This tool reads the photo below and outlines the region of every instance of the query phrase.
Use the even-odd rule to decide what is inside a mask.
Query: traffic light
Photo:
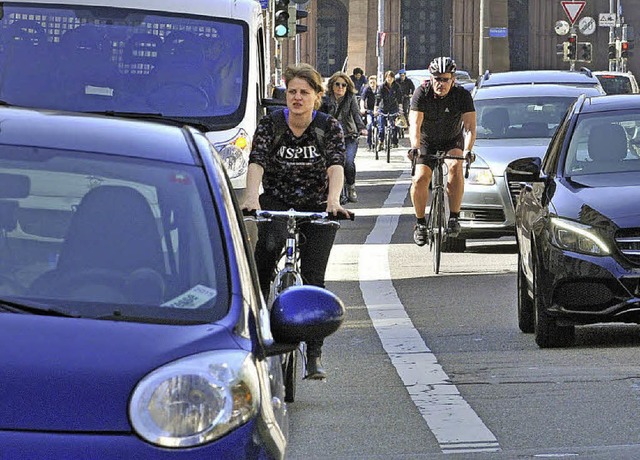
[[[575,60],[576,58],[577,44],[577,35],[573,34],[568,39],[567,54],[567,58],[570,60]]]
[[[273,36],[276,38],[286,38],[290,36],[289,15],[289,0],[275,0],[273,10]]]
[[[609,43],[608,50],[608,59],[610,60],[614,60],[617,58],[617,54],[616,43]]]
[[[292,37],[299,33],[303,33],[307,31],[307,26],[305,25],[298,24],[298,21],[307,17],[308,16],[308,12],[304,10],[298,9],[296,5],[289,5],[289,36]]]
[[[629,44],[630,43],[626,41],[622,41],[624,42],[621,42],[621,56],[622,58],[626,58],[630,57],[631,53],[629,50],[630,49]]]
[[[588,42],[584,42],[580,43],[580,60],[586,62],[591,62],[592,58],[592,43]]]

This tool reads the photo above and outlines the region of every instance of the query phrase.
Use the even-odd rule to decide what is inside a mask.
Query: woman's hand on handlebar
[[[240,208],[243,210],[252,211],[259,210],[261,209],[260,204],[258,199],[252,199],[248,198],[241,204]]]
[[[411,161],[413,161],[415,157],[420,155],[420,150],[417,148],[410,148],[407,153],[407,158]]]
[[[327,200],[326,212],[330,215],[335,216],[342,215],[349,219],[352,219],[352,214],[340,204],[339,200]]]

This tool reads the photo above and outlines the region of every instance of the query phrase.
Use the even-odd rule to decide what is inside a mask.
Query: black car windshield
[[[564,174],[569,177],[593,174],[636,172],[640,172],[640,111],[628,111],[623,111],[580,115],[571,139],[564,164],[565,169]]]
[[[572,97],[546,97],[536,96],[532,97],[499,98],[474,101],[477,115],[477,139],[499,139],[532,138],[541,137],[550,139],[570,104],[576,99]]]
[[[238,123],[244,114],[246,95],[247,28],[240,22],[224,19],[217,20],[206,17],[103,7],[8,3],[2,3],[3,12],[0,28],[0,99],[14,105],[87,112],[150,113],[206,125],[214,131]]]
[[[2,145],[0,149],[0,298],[14,310],[42,314],[63,311],[74,317],[169,323],[205,323],[221,318],[228,310],[226,259],[219,231],[219,223],[203,171],[199,167],[110,155]]]

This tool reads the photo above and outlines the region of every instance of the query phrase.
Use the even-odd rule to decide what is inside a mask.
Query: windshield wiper
[[[166,116],[161,113],[128,112],[112,111],[91,111],[86,113],[88,113],[109,116],[154,121],[165,122],[165,123],[180,127],[186,125],[191,126],[203,132],[210,131],[210,127],[202,123],[187,120],[179,118],[174,118]]]
[[[45,304],[26,304],[4,299],[0,299],[0,312],[19,313],[32,314],[36,315],[51,316],[67,317],[80,318],[79,314],[53,308]]]

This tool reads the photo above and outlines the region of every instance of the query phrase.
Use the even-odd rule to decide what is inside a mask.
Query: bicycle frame
[[[395,121],[396,117],[401,113],[396,112],[395,113],[381,114],[384,119],[385,129],[384,146],[386,153],[386,159],[387,163],[390,163],[390,156],[393,130],[396,130]]]
[[[293,286],[302,285],[303,281],[300,269],[299,236],[299,223],[308,222],[321,225],[333,225],[339,227],[340,223],[329,219],[329,215],[325,212],[301,212],[291,209],[287,211],[255,210],[255,217],[257,221],[268,222],[275,220],[287,222],[287,235],[284,247],[278,265],[282,265],[280,269],[276,268],[275,276],[271,284],[270,297],[267,301],[271,304],[276,297],[285,290]],[[285,402],[294,402],[297,382],[297,358],[295,350],[282,355],[282,363],[285,388]],[[306,374],[306,344],[302,341],[297,348],[302,360],[302,374]]]
[[[431,184],[432,191],[431,196],[431,204],[427,221],[427,237],[429,242],[429,246],[432,253],[434,272],[438,275],[440,267],[442,247],[447,237],[446,193],[444,177],[448,175],[448,166],[444,160],[450,159],[461,161],[467,161],[465,174],[465,178],[468,177],[470,165],[469,161],[462,157],[447,155],[447,151],[440,150],[435,153],[436,163],[432,173]],[[412,160],[412,177],[414,174],[417,160],[419,153],[414,153]]]

